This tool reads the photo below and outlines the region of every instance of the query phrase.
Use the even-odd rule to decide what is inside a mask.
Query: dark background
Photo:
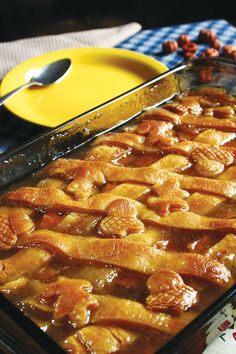
[[[127,22],[134,21],[140,22],[144,28],[159,27],[167,25],[212,19],[223,18],[236,25],[236,18],[235,1],[217,1],[201,0],[197,1],[185,0],[124,0],[115,1],[111,0],[99,0],[95,1],[89,0],[3,0],[0,3],[0,41],[4,41],[33,36],[96,28],[97,27],[108,27],[122,24]]]

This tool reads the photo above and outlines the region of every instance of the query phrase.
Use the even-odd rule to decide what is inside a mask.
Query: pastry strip
[[[135,168],[111,165],[113,164],[97,161],[69,160],[59,159],[45,168],[42,172],[42,175],[56,176],[60,176],[68,179],[72,179],[76,178],[76,169],[83,166],[89,168],[92,166],[102,171],[107,182],[133,182],[151,184],[162,184],[168,179],[172,178],[178,180],[181,188],[186,189],[216,194],[228,197],[232,197],[236,192],[236,182],[228,182],[199,177],[187,176],[175,173],[153,166],[147,167]]]
[[[181,318],[172,316],[159,312],[153,312],[146,309],[145,306],[135,301],[125,299],[117,298],[113,296],[105,295],[107,296],[96,295],[99,305],[91,315],[91,322],[99,324],[119,324],[128,325],[133,327],[147,329],[156,331],[172,335],[178,332],[193,318],[193,314],[189,313],[183,314]]]
[[[127,200],[132,208],[137,211],[137,215],[139,219],[147,223],[153,223],[158,226],[167,226],[186,229],[207,230],[227,230],[229,231],[236,230],[236,219],[224,219],[202,216],[189,212],[175,211],[166,216],[161,217],[154,211],[150,209],[141,203],[127,198],[122,198],[118,196],[106,193],[102,193],[102,199],[100,194],[96,194],[88,199],[77,201],[72,200],[67,194],[60,190],[49,188],[42,189],[34,187],[22,187],[15,191],[5,195],[4,202],[8,204],[21,205],[37,209],[54,210],[52,211],[67,212],[72,211],[85,213],[89,212],[103,215],[107,215],[107,209],[110,204],[116,200]],[[188,188],[192,188],[191,184]]]
[[[52,253],[43,249],[39,248],[30,248],[21,250],[11,257],[0,261],[0,285],[5,283],[19,278],[25,275],[29,275],[39,270],[49,262],[53,257]]]
[[[151,274],[156,271],[166,269],[172,270],[178,273],[200,277],[220,285],[227,283],[230,279],[230,272],[220,263],[198,254],[184,253],[175,253],[167,252],[143,245],[125,241],[120,239],[101,239],[93,237],[86,237],[74,236],[58,233],[51,231],[44,230],[34,232],[29,236],[22,237],[19,242],[18,246],[27,246],[46,247],[68,261],[92,263],[94,262],[111,265],[146,274]]]

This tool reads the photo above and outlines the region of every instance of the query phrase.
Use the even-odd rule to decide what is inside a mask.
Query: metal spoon
[[[15,89],[3,96],[0,100],[0,106],[7,100],[12,96],[25,88],[32,86],[44,86],[49,85],[57,81],[63,77],[67,72],[71,65],[71,60],[67,58],[65,59],[61,59],[51,63],[39,69],[32,70],[33,74],[30,80],[26,83]]]

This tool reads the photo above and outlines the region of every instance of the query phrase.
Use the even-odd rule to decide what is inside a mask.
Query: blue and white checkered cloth
[[[179,64],[183,61],[183,57],[181,54],[181,50],[177,50],[176,52],[166,55],[162,51],[162,43],[167,40],[177,40],[181,34],[187,34],[192,41],[196,41],[200,30],[206,28],[213,30],[216,34],[218,39],[222,42],[222,45],[231,44],[236,45],[236,28],[224,20],[211,20],[209,21],[199,22],[152,29],[140,31],[140,32],[120,43],[117,47],[140,52],[144,54],[152,56],[170,68],[172,68]],[[209,47],[201,43],[198,47],[197,56]]]
[[[167,40],[177,40],[180,34],[188,34],[193,41],[197,39],[199,30],[203,28],[208,28],[213,30],[217,34],[217,38],[221,41],[223,45],[230,44],[236,45],[236,28],[224,20],[211,20],[209,21],[199,22],[152,29],[147,30],[143,30],[130,37],[116,46],[116,47],[140,52],[153,57],[162,62],[170,68],[174,67],[183,61],[181,50],[165,56],[162,52],[162,43]],[[9,113],[4,113],[2,107],[0,113],[1,118],[0,131],[0,153],[1,153],[15,147],[45,130],[45,128],[14,118],[9,118]],[[198,55],[207,48],[205,45],[199,45]]]

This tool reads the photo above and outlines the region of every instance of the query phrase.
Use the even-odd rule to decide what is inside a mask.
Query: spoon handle
[[[18,92],[24,89],[25,88],[29,87],[36,84],[36,82],[32,81],[30,81],[26,83],[13,90],[6,94],[2,97],[0,99],[0,106],[7,100],[12,96]]]

